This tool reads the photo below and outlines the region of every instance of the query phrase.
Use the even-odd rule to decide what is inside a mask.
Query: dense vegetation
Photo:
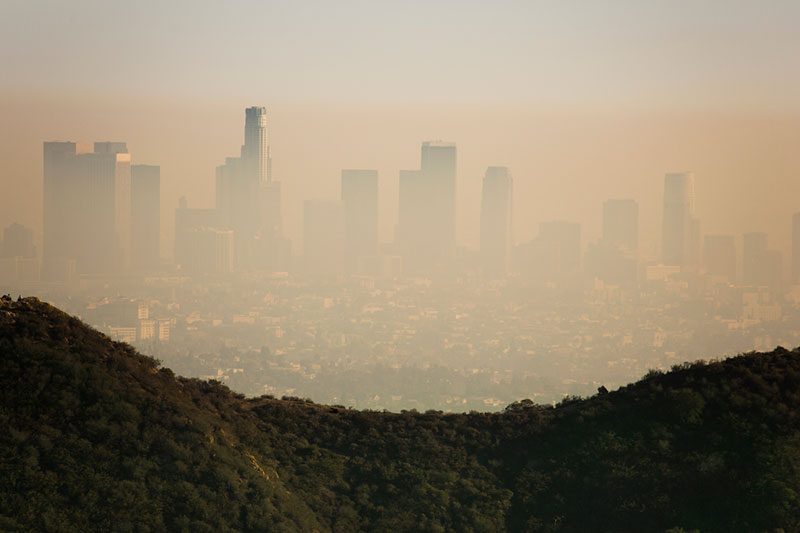
[[[180,378],[124,344],[116,343],[39,300],[2,298],[0,310],[0,530],[5,531],[581,531],[798,531],[800,522],[800,352],[780,349],[768,354],[749,354],[719,362],[687,364],[665,374],[653,372],[636,384],[587,399],[570,398],[553,408],[520,401],[499,414],[382,413],[319,405],[297,399],[243,398],[219,383]]]

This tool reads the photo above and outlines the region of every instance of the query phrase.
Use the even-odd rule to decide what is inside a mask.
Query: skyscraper
[[[240,157],[227,157],[224,165],[216,168],[216,206],[220,213],[220,224],[225,228],[233,230],[234,234],[236,265],[244,267],[259,266],[270,253],[270,248],[281,246],[281,219],[280,184],[272,181],[271,162],[267,131],[266,109],[262,107],[246,108],[244,144],[241,148]]]
[[[782,282],[782,254],[778,251],[768,249],[768,234],[760,232],[751,232],[742,235],[742,281],[744,285],[779,287]]]
[[[43,146],[43,180],[44,256],[46,269],[56,261],[75,260],[79,273],[114,273],[125,267],[130,257],[131,215],[130,176],[130,157],[124,142],[96,142],[92,151],[87,143],[59,142],[45,142]]]
[[[399,215],[397,237],[406,272],[425,275],[449,265],[455,253],[456,161],[456,144],[437,141],[423,143],[421,149],[421,168],[417,171],[401,171],[399,189]]]
[[[247,172],[252,174],[259,183],[272,182],[271,169],[271,161],[268,143],[266,109],[265,107],[250,107],[246,109],[245,132],[245,141],[241,151],[241,158],[248,167]]]
[[[793,213],[792,222],[792,245],[791,268],[791,283],[797,283],[800,279],[800,212]]]
[[[77,215],[82,214],[85,208],[85,198],[82,193],[86,187],[85,178],[77,172],[76,154],[91,152],[91,145],[87,143],[63,142],[43,142],[43,248],[42,252],[46,267],[54,268],[55,262],[61,260],[76,260],[78,253],[78,241],[80,237],[80,222]]]
[[[219,213],[218,209],[196,208],[189,208],[186,199],[182,197],[175,212],[175,225],[174,258],[175,263],[184,273],[198,275],[210,273],[229,273],[233,267],[233,232],[229,230],[220,230]]]
[[[376,170],[363,170],[343,169],[341,173],[341,198],[344,210],[345,238],[345,260],[347,268],[352,271],[356,271],[360,258],[377,256],[378,250],[378,174]]]
[[[131,266],[138,270],[151,270],[157,268],[160,264],[160,167],[152,165],[131,165]]]
[[[603,240],[606,244],[623,247],[630,252],[634,252],[638,249],[639,215],[638,203],[631,199],[608,199],[603,206]]]
[[[428,229],[433,233],[436,243],[440,248],[444,261],[450,260],[455,250],[456,185],[457,167],[457,153],[455,143],[439,141],[422,142],[421,153],[421,170],[424,176],[426,190],[432,197],[431,225]]]
[[[708,235],[704,237],[703,256],[703,264],[708,274],[715,276],[725,276],[730,283],[736,283],[737,266],[737,260],[735,242],[733,235]]]
[[[581,237],[580,224],[566,221],[540,222],[539,240],[550,257],[551,274],[567,274],[577,271],[580,267],[581,245]]]
[[[38,281],[40,274],[40,262],[36,252],[36,248],[33,243],[33,230],[17,223],[13,224],[4,229],[2,244],[0,244],[0,284],[13,284],[26,281]]]
[[[483,267],[486,273],[491,276],[503,276],[508,273],[512,241],[512,209],[513,181],[507,167],[488,167],[483,180],[481,207],[480,232],[480,245]]]
[[[746,285],[765,285],[763,263],[763,259],[768,247],[768,237],[766,233],[760,232],[752,232],[743,234],[742,239],[742,282]]]
[[[345,221],[343,206],[342,202],[334,201],[319,201],[305,200],[304,205],[304,215],[303,238],[304,262],[306,271],[313,274],[333,275],[341,273],[344,267]]]
[[[693,224],[696,224],[694,211],[695,207],[694,184],[694,176],[690,173],[670,173],[665,175],[663,205],[663,219],[662,258],[664,265],[683,266],[689,265],[693,251],[693,240],[698,237],[692,229]]]
[[[14,223],[3,230],[3,237],[2,246],[0,246],[0,257],[9,258],[13,257],[32,258],[36,258],[36,248],[33,241],[33,230],[18,223]]]

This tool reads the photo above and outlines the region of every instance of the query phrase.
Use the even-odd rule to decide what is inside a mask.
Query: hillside
[[[78,320],[32,298],[14,301],[4,296],[0,308],[0,531],[587,531],[798,531],[800,520],[800,352],[781,349],[765,354],[748,354],[718,362],[687,364],[666,373],[651,373],[636,384],[586,399],[568,399],[552,408],[521,401],[496,414],[388,413],[350,410],[295,399],[245,398],[216,383],[176,377],[152,359],[89,328]]]

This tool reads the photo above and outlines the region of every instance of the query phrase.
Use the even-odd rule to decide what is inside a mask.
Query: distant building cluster
[[[295,272],[314,277],[365,276],[433,278],[474,271],[491,280],[513,275],[544,283],[561,284],[592,278],[614,285],[662,279],[681,273],[702,273],[726,283],[779,288],[785,282],[782,253],[769,248],[767,234],[703,235],[695,209],[694,176],[690,173],[667,173],[664,178],[661,262],[642,263],[639,257],[639,204],[633,199],[609,199],[603,205],[602,237],[584,248],[580,224],[565,220],[541,222],[537,238],[517,244],[511,231],[514,210],[512,174],[505,166],[488,166],[483,179],[480,219],[480,250],[467,252],[456,245],[457,148],[454,143],[438,141],[422,142],[419,169],[399,171],[398,217],[393,242],[378,242],[378,171],[366,169],[344,169],[341,173],[341,199],[334,201],[308,201],[304,203],[302,256],[293,258],[291,243],[283,234],[281,184],[273,178],[265,107],[246,108],[244,142],[238,157],[229,157],[216,170],[215,207],[190,207],[184,197],[175,212],[173,263],[168,265],[161,257],[160,167],[133,163],[125,142],[45,142],[43,148],[43,232],[41,256],[35,248],[33,231],[16,223],[4,230],[0,261],[0,283],[8,284],[40,281],[71,284],[91,276],[147,275],[171,273],[191,277],[246,272]],[[800,277],[800,215],[793,217],[791,283]]]

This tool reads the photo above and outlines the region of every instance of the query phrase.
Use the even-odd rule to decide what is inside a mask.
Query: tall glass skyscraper
[[[271,182],[271,164],[268,141],[267,128],[266,107],[254,107],[246,108],[245,133],[245,141],[241,151],[241,157],[253,178],[257,179],[259,183]]]
[[[237,266],[250,267],[265,263],[280,239],[281,219],[280,184],[272,181],[271,162],[267,128],[266,107],[250,107],[245,110],[245,134],[240,156],[226,158],[225,164],[216,168],[216,206],[219,211],[221,227],[234,231],[235,257]]]

